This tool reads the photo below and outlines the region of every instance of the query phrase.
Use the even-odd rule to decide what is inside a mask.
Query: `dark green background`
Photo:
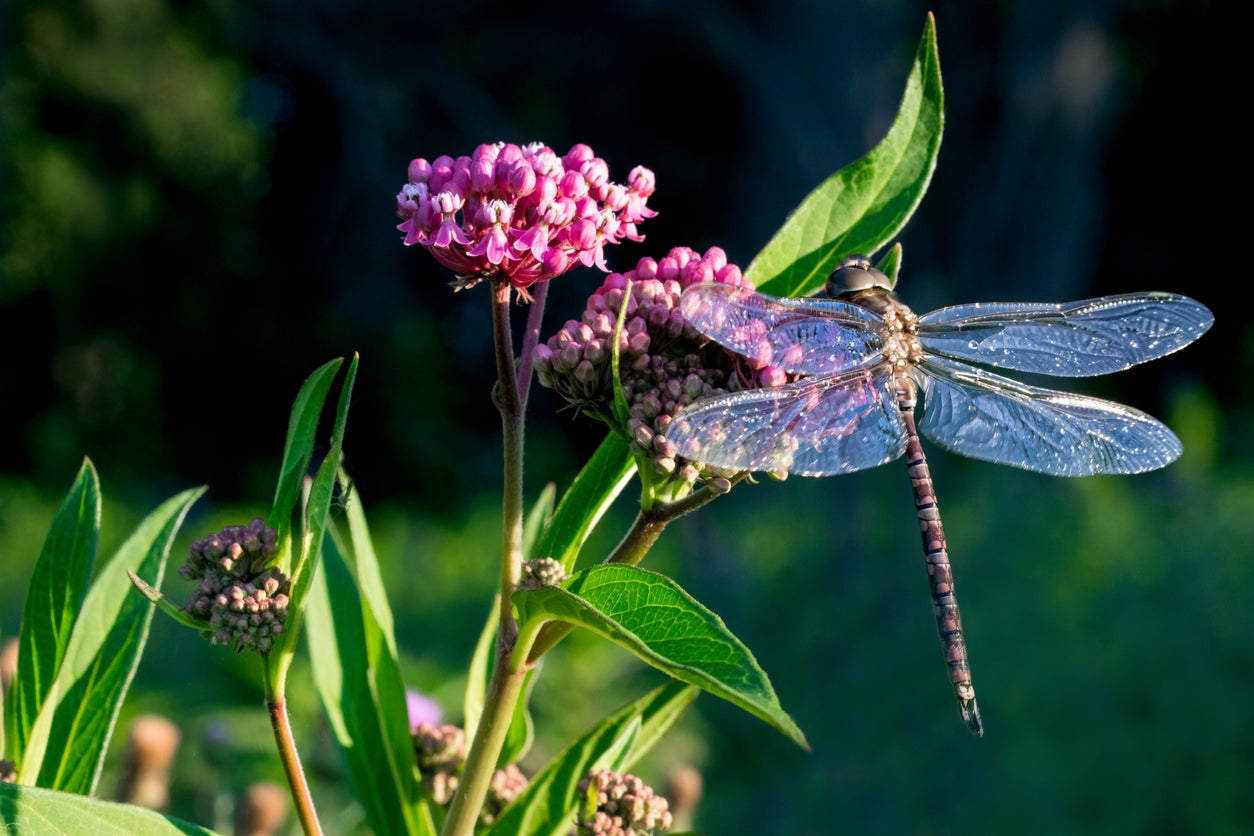
[[[0,632],[16,632],[24,586],[55,505],[87,453],[102,473],[107,545],[164,497],[193,484],[211,485],[179,543],[268,508],[290,401],[306,374],[332,356],[360,350],[363,360],[346,443],[348,463],[376,527],[409,678],[460,716],[457,675],[470,653],[495,576],[499,456],[486,292],[451,293],[446,272],[399,240],[392,209],[411,157],[463,153],[492,140],[592,145],[620,182],[636,163],[652,167],[659,183],[644,241],[608,253],[617,270],[678,245],[724,248],[743,267],[812,186],[874,145],[892,119],[928,6],[918,3],[474,4],[125,0],[5,4],[0,150]],[[1250,318],[1229,291],[1242,278],[1246,141],[1230,116],[1248,96],[1229,67],[1248,50],[1236,3],[1142,2],[1076,4],[948,3],[936,9],[948,124],[933,185],[905,234],[901,296],[919,312],[962,301],[1059,300],[1138,290],[1182,291],[1213,307],[1219,323],[1196,347],[1149,366],[1072,388],[1132,403],[1165,419],[1185,441],[1184,458],[1160,474],[1057,480],[931,452],[988,735],[977,742],[960,725],[935,640],[904,466],[837,478],[744,486],[668,531],[647,565],[672,573],[752,647],[815,750],[803,754],[762,723],[707,696],[644,776],[660,787],[672,761],[696,763],[708,786],[697,824],[707,833],[1239,833],[1254,828],[1254,614]],[[212,825],[205,792],[274,773],[253,667],[159,619],[127,708],[173,714],[187,734],[176,779],[175,811]],[[573,640],[553,655],[534,699],[541,738],[530,767],[591,721],[659,680],[602,643]],[[603,433],[537,391],[528,424],[528,495],[552,479],[564,486]],[[311,696],[297,712],[332,833],[353,826]],[[599,276],[583,270],[553,283],[544,333],[576,316]],[[633,515],[628,494],[589,548],[603,554]],[[204,735],[225,729],[232,742],[219,774]]]

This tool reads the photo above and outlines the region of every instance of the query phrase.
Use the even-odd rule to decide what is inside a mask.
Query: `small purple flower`
[[[654,173],[640,166],[632,170],[627,187],[609,181],[609,168],[587,145],[576,145],[561,157],[539,142],[524,146],[500,143],[479,146],[471,156],[413,159],[408,168],[408,181],[396,198],[405,245],[421,244],[441,263],[459,273],[465,288],[484,278],[503,277],[527,299],[526,287],[564,273],[578,263],[606,270],[604,247],[625,239],[640,241],[637,224],[657,214],[645,204],[655,188]]]
[[[411,730],[421,725],[438,726],[442,719],[442,708],[437,701],[412,688],[406,688],[407,711],[409,723]]]

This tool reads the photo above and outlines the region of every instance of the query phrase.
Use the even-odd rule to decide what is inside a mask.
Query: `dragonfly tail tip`
[[[984,729],[981,715],[976,700],[972,700],[960,702],[960,709],[964,723],[976,738],[983,738]]]

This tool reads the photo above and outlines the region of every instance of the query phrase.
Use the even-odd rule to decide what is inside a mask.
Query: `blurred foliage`
[[[411,156],[466,153],[485,140],[589,142],[619,176],[640,162],[658,173],[657,216],[642,228],[649,240],[609,254],[618,269],[675,246],[722,246],[743,266],[810,187],[869,148],[890,121],[927,6],[921,2],[610,4],[595,11],[571,2],[529,18],[503,3],[428,4],[211,0],[13,0],[0,9],[0,432],[0,633],[14,635],[26,581],[54,510],[85,452],[98,464],[105,496],[103,554],[155,503],[190,484],[212,485],[175,547],[268,505],[290,400],[307,373],[332,356],[360,349],[363,364],[347,438],[348,466],[366,499],[392,599],[407,678],[457,717],[462,676],[495,581],[499,421],[492,404],[488,306],[482,293],[451,294],[435,264],[400,245],[392,205]],[[1161,474],[1065,482],[932,453],[988,735],[973,741],[958,720],[936,645],[904,468],[894,465],[840,479],[745,485],[665,534],[647,565],[673,574],[753,648],[816,751],[803,754],[762,723],[708,698],[642,772],[658,785],[674,760],[696,763],[707,779],[697,826],[710,833],[934,832],[1242,833],[1254,826],[1254,698],[1248,673],[1254,663],[1254,482],[1254,330],[1212,273],[1237,267],[1192,254],[1218,240],[1243,240],[1232,171],[1244,135],[1216,122],[1241,95],[1227,65],[1243,46],[1238,2],[1111,2],[1083,5],[972,3],[937,11],[948,120],[935,181],[903,239],[900,293],[918,311],[981,298],[1058,300],[1152,288],[1192,294],[1218,312],[1216,329],[1179,356],[1075,389],[1130,402],[1165,419],[1185,441],[1185,457]],[[157,624],[125,710],[166,712],[184,726],[173,811],[209,825],[221,820],[220,795],[277,773],[253,664]],[[532,701],[540,733],[531,768],[598,717],[660,681],[622,653],[577,635],[551,657]],[[569,480],[603,430],[572,418],[544,390],[534,392],[528,434],[528,489]],[[312,694],[293,708],[328,829],[347,833],[356,821]],[[545,333],[575,314],[599,279],[587,271],[553,285]],[[609,550],[633,515],[629,497],[603,523],[586,554]]]

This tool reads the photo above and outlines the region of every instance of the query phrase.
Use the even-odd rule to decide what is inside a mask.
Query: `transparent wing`
[[[1175,460],[1183,450],[1178,438],[1163,424],[1143,412],[1118,403],[1030,386],[989,372],[939,358],[928,358],[919,368],[925,393],[925,410],[919,431],[942,447],[965,456],[1059,476],[1138,473],[1160,468]]]
[[[838,373],[878,359],[883,344],[876,327],[882,322],[877,315],[863,308],[836,300],[813,298],[776,298],[744,288],[721,283],[702,283],[689,287],[683,294],[680,306],[683,316],[700,331],[734,352],[760,362],[780,367],[791,374],[826,375]]]
[[[905,448],[904,424],[887,378],[879,379],[862,370],[831,377],[801,380],[778,388],[751,390],[699,401],[681,410],[666,430],[666,438],[677,445],[678,454],[690,460],[733,470],[785,472],[812,477],[851,472],[883,464],[901,456]]]
[[[1172,353],[1200,337],[1213,323],[1213,313],[1203,305],[1188,297],[1165,293],[1137,293],[1062,304],[1036,303],[979,303],[943,308],[920,317],[919,339],[927,351],[949,357],[1015,370],[1067,377],[1089,376],[1114,372]]]

